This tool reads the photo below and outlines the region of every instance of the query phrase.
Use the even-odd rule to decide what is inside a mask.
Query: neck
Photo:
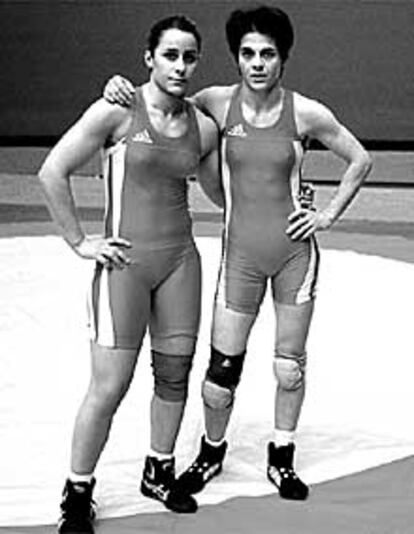
[[[165,92],[155,83],[150,79],[142,88],[144,97],[147,105],[152,108],[165,115],[173,115],[182,114],[184,107],[184,101],[183,97],[175,96]]]
[[[277,84],[268,90],[258,91],[254,91],[242,82],[241,91],[241,96],[242,100],[248,107],[257,111],[271,109],[279,105],[281,102],[283,94],[283,90],[279,80]]]

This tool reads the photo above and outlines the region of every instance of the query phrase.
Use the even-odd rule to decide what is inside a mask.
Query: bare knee
[[[91,377],[86,397],[85,402],[91,409],[106,415],[115,412],[121,401],[128,389],[132,378],[137,356],[137,350],[108,347],[103,346],[93,343],[91,348],[92,354],[92,366]]]
[[[115,413],[127,391],[129,386],[129,381],[120,380],[118,381],[112,379],[102,380],[97,380],[96,378],[92,378],[90,384],[87,394],[87,401],[92,405],[94,409],[104,414],[111,414]]]

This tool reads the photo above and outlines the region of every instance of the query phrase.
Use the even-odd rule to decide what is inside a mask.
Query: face
[[[241,76],[244,83],[253,91],[268,91],[275,87],[281,78],[282,70],[282,62],[274,40],[269,36],[255,32],[251,32],[244,35],[241,41],[239,50],[238,61]]]
[[[199,56],[199,52],[196,39],[193,34],[177,29],[170,28],[162,33],[158,44],[152,54],[147,50],[145,54],[145,61],[151,72],[151,80],[164,92],[173,96],[183,96],[186,92],[189,81],[193,74],[197,64]]]

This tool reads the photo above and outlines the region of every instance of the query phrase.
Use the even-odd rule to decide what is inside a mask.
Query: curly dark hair
[[[262,6],[249,9],[239,9],[232,12],[229,17],[226,24],[226,36],[228,45],[232,54],[237,62],[241,40],[246,33],[253,32],[257,32],[271,37],[275,43],[283,63],[287,60],[289,53],[294,41],[294,30],[289,16],[280,8],[267,6]]]

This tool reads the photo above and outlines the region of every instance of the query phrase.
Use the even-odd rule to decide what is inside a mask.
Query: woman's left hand
[[[292,240],[303,240],[307,239],[317,231],[328,229],[332,223],[325,215],[322,211],[306,209],[307,208],[298,208],[288,216],[289,225],[285,232],[291,237]]]

